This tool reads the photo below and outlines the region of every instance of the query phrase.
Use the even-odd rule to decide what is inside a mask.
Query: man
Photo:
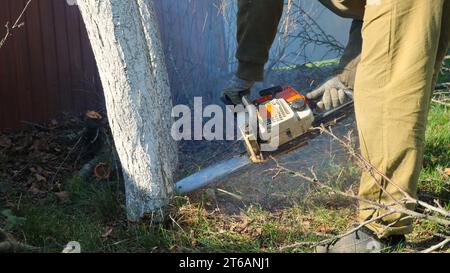
[[[316,90],[306,96],[311,99],[320,99],[319,107],[327,110],[339,106],[347,100],[345,89],[354,89],[355,110],[362,155],[376,168],[393,181],[395,185],[377,175],[366,172],[362,175],[359,195],[360,199],[388,205],[403,206],[409,209],[414,209],[416,204],[404,203],[402,190],[414,197],[417,195],[417,186],[423,160],[425,131],[431,98],[441,63],[450,45],[450,0],[318,0],[339,16],[354,19],[351,27],[349,43],[341,60],[337,74]],[[284,6],[283,0],[239,0],[238,25],[238,47],[236,56],[239,61],[238,71],[223,93],[224,97],[233,103],[238,104],[243,93],[248,93],[255,82],[263,80],[264,66],[268,59],[269,51],[275,37]],[[404,235],[412,232],[412,219],[403,213],[387,214],[385,210],[375,207],[369,203],[360,201],[359,222],[366,222],[372,219],[379,219],[368,224],[363,228],[329,245],[317,249],[318,252],[368,252],[377,251],[394,246],[405,240]]]

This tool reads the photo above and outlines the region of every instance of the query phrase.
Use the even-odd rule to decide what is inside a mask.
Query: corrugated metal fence
[[[39,122],[47,120],[62,112],[79,113],[88,109],[97,109],[103,107],[103,94],[95,62],[88,38],[77,6],[69,6],[65,0],[35,0],[31,4],[24,18],[25,25],[13,33],[4,46],[0,51],[0,130],[17,128],[25,121]],[[14,22],[25,5],[26,0],[1,0],[0,15],[0,23],[2,27],[7,21]],[[6,31],[3,27],[0,31],[1,38]]]
[[[103,94],[94,57],[80,13],[76,5],[68,5],[74,0],[33,0],[24,19],[25,25],[14,32],[0,52],[0,130],[16,129],[26,121],[35,123],[48,120],[64,112],[79,114],[87,110],[97,110],[105,108]],[[224,45],[224,35],[223,19],[219,11],[221,0],[197,0],[193,1],[175,0],[153,0],[159,20],[174,99],[178,102],[185,102],[194,96],[201,95],[212,100],[219,95],[217,91],[220,80],[227,71],[226,52]],[[28,0],[0,0],[0,26],[8,22],[14,22]],[[0,37],[4,36],[5,28],[0,27]]]

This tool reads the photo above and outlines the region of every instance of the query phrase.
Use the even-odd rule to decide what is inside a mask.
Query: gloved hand
[[[249,95],[251,89],[255,83],[254,81],[249,81],[238,78],[237,76],[233,76],[233,77],[227,85],[227,87],[223,90],[222,95],[222,100],[227,103],[231,103],[235,105],[238,105],[242,103],[241,99],[242,95]]]
[[[335,76],[327,80],[324,84],[323,84],[315,90],[307,94],[307,98],[313,100],[321,99],[317,104],[318,109],[321,111],[328,111],[338,107],[353,99],[353,95],[352,90],[347,87],[340,81],[339,76]]]

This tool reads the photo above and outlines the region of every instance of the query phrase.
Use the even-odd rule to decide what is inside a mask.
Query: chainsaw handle
[[[260,91],[259,94],[261,97],[270,96],[274,97],[279,93],[283,91],[283,87],[281,86],[276,86],[271,88],[265,89]]]
[[[243,97],[242,95],[242,99],[241,99],[244,106],[249,107],[247,106],[253,105],[252,101],[248,98],[250,97],[244,95]]]

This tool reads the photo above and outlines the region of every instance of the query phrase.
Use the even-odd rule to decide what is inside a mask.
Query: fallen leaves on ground
[[[450,168],[446,168],[444,171],[445,174],[449,176],[450,176]]]
[[[23,129],[12,132],[4,132],[0,133],[0,178],[4,184],[14,192],[27,193],[31,194],[35,198],[45,198],[50,193],[54,193],[60,202],[65,203],[69,199],[64,189],[64,182],[71,176],[79,170],[82,165],[92,158],[85,156],[86,147],[82,144],[74,147],[82,139],[85,126],[81,118],[69,116],[64,116],[58,120],[54,119],[45,124],[36,124],[28,123]],[[101,118],[100,113],[93,112],[89,114],[96,118]]]

